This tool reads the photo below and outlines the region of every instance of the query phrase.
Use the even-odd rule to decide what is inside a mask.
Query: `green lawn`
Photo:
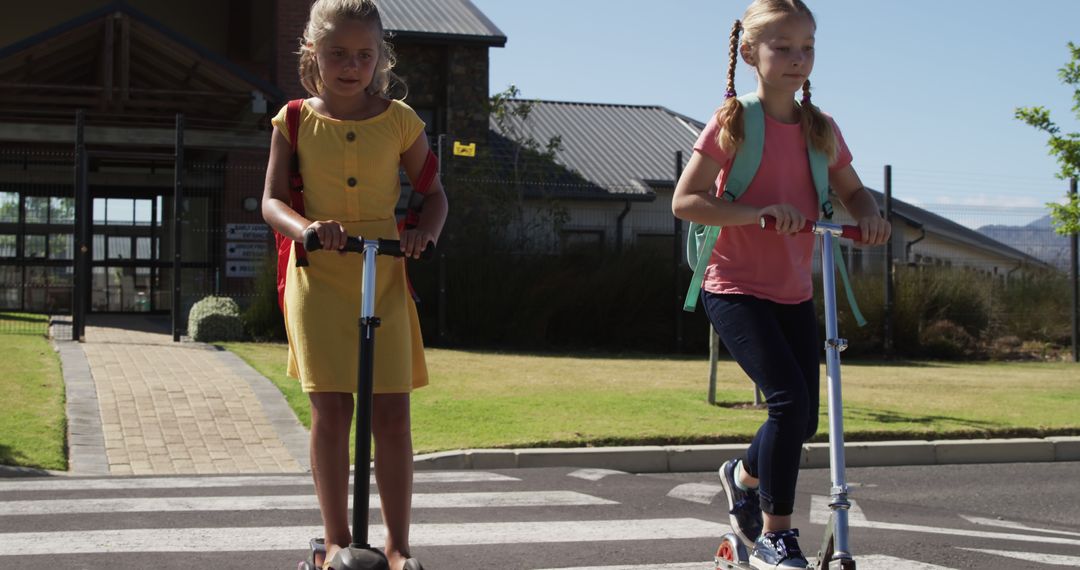
[[[413,393],[413,432],[417,453],[461,448],[736,442],[748,441],[765,417],[765,411],[744,406],[753,400],[752,384],[732,361],[721,361],[717,397],[722,405],[712,406],[706,403],[708,365],[705,358],[621,356],[555,356],[428,349],[427,355],[432,385]],[[1032,363],[850,362],[843,365],[846,439],[853,440],[882,439],[1031,436],[1080,433],[1080,367],[1066,363]],[[286,348],[275,344],[235,343],[224,345],[278,385],[304,424],[309,425],[308,403],[295,380],[285,377]],[[824,407],[818,439],[826,439]]]
[[[25,334],[46,336],[48,332],[48,315],[30,313],[8,312],[0,312],[0,335],[11,334]]]
[[[66,425],[64,389],[58,357],[44,335],[0,333],[0,342],[4,347],[4,356],[0,361],[0,399],[4,409],[0,416],[0,464],[59,470],[67,470],[65,442]]]

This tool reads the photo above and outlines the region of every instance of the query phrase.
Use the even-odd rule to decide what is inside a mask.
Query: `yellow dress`
[[[306,217],[311,220],[338,220],[350,235],[371,238],[398,239],[394,211],[400,195],[399,167],[401,154],[424,133],[424,123],[408,105],[395,99],[384,113],[361,121],[338,120],[316,113],[305,100],[300,115],[298,154],[303,179]],[[288,375],[299,379],[305,392],[357,392],[359,322],[362,278],[362,254],[320,251],[309,254],[310,267],[297,268],[291,258],[285,286],[286,324],[289,348]],[[405,393],[429,383],[416,307],[408,292],[403,259],[386,256],[377,256],[375,314],[382,324],[375,331],[374,393]],[[271,122],[288,139],[284,107]]]

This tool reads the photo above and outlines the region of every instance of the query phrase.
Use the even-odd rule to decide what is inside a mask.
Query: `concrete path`
[[[135,475],[302,472],[308,469],[308,436],[276,387],[234,355],[202,343],[172,341],[167,318],[154,317],[91,315],[83,344],[63,340],[64,334],[54,334],[61,359],[67,392],[72,475]]]

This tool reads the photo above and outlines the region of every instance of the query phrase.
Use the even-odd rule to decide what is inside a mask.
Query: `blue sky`
[[[836,118],[855,157],[854,164],[866,185],[881,189],[884,164],[892,164],[894,195],[974,226],[986,223],[1024,223],[1045,213],[1044,202],[1061,199],[1069,186],[1053,176],[1059,169],[1046,148],[1046,136],[1012,117],[1016,106],[1044,105],[1065,132],[1080,131],[1072,105],[1072,91],[1060,83],[1057,72],[1068,60],[1067,42],[1080,43],[1080,0],[808,0],[818,22],[816,66],[812,76],[815,102]],[[514,83],[527,98],[591,102],[659,105],[704,121],[722,100],[729,27],[745,10],[749,0],[549,0],[540,3],[515,0],[472,0],[509,38],[506,47],[491,49],[491,89],[497,92]],[[735,86],[740,93],[755,89],[753,70],[740,63]]]

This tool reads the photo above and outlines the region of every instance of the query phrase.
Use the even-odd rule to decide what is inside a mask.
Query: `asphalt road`
[[[494,568],[519,569],[590,568],[709,569],[719,536],[728,530],[723,496],[714,473],[644,474],[555,468],[469,472],[418,472],[412,534],[414,554],[431,570]],[[308,476],[273,476],[145,478],[0,478],[0,569],[90,569],[295,568],[309,537],[320,533],[320,520]],[[974,568],[1044,569],[1080,566],[1080,463],[970,465],[848,469],[848,479],[857,508],[852,514],[852,549],[861,570],[920,570]],[[803,550],[815,553],[828,515],[821,503],[829,487],[828,470],[807,470],[802,473],[795,523],[801,529]],[[383,535],[377,510],[371,513],[373,539]]]

